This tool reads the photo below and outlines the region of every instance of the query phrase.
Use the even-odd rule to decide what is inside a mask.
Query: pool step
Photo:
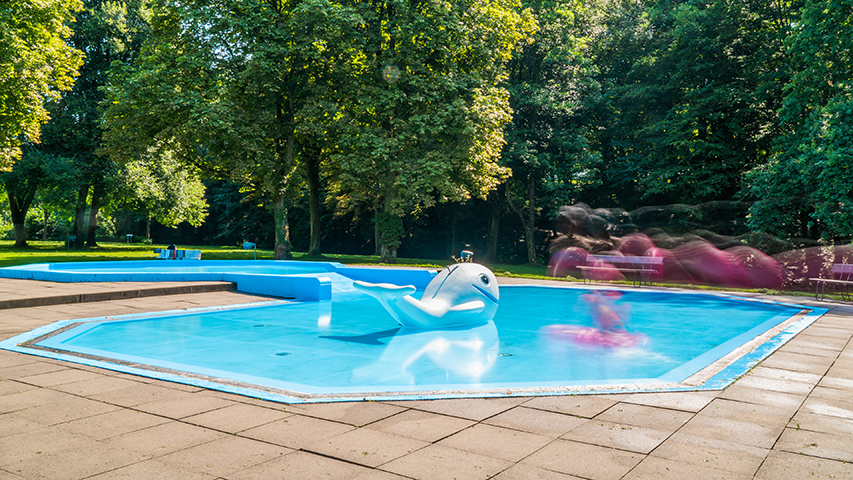
[[[127,283],[61,283],[27,280],[14,280],[0,279],[0,310],[67,304],[106,301],[168,295],[182,295],[211,292],[236,291],[236,284],[232,282],[171,282],[165,285],[161,283],[143,283],[139,282]],[[5,293],[12,293],[4,287],[7,282],[26,282],[27,298],[11,298]]]

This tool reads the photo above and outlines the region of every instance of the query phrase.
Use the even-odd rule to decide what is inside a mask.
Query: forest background
[[[287,259],[293,251],[377,254],[390,263],[398,256],[445,259],[465,248],[487,261],[536,264],[548,260],[550,241],[563,233],[565,205],[581,206],[601,221],[599,236],[632,231],[728,236],[770,253],[800,246],[848,242],[853,234],[853,55],[853,2],[846,0],[768,1],[602,0],[576,1],[448,0],[369,1],[290,0],[115,0],[54,1],[8,0],[0,8],[0,185],[0,233],[24,248],[28,235],[85,248],[107,239],[183,244],[234,245],[252,241]]]

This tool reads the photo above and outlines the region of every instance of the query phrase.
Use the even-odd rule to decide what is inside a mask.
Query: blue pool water
[[[391,283],[413,283],[422,289],[435,272],[408,269],[388,270],[345,267],[338,264],[291,264],[277,261],[272,269],[263,270],[263,262],[249,262],[239,273],[256,272],[265,280],[271,275],[317,280],[330,287],[330,300],[279,302],[193,311],[62,322],[1,343],[0,347],[233,391],[237,389],[255,396],[292,401],[416,396],[469,396],[549,393],[630,385],[632,389],[663,385],[670,389],[686,388],[678,383],[799,313],[804,307],[754,301],[719,295],[664,292],[647,289],[623,291],[619,303],[631,307],[629,331],[648,337],[648,342],[637,346],[607,347],[578,344],[548,333],[554,325],[594,326],[588,307],[581,297],[589,288],[532,286],[501,286],[499,308],[493,321],[471,326],[430,330],[402,329],[376,300],[352,288],[353,278],[392,278]],[[725,378],[735,378],[787,338],[818,317],[821,312],[812,312],[762,347]],[[75,272],[126,272],[130,266],[113,265],[76,264]],[[127,262],[135,272],[163,270],[170,262]],[[208,273],[217,269],[215,262],[204,265],[180,265],[182,273],[190,277],[198,267]],[[223,262],[218,271],[232,270],[237,262]]]

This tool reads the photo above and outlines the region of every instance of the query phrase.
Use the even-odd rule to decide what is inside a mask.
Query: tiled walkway
[[[723,391],[675,393],[285,405],[0,350],[0,479],[229,479],[486,479],[750,479],[853,478],[853,306],[825,301],[826,314],[734,384]],[[58,320],[258,301],[262,299],[228,291],[154,296],[127,295],[120,292],[147,288],[138,284],[92,284],[68,285],[0,279],[0,300],[45,296],[50,288],[70,289],[73,295],[112,290],[120,299],[0,309],[0,340]],[[806,298],[781,299],[798,304],[812,304]]]

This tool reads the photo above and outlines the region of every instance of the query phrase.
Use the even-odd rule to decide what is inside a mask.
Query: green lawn
[[[69,250],[65,244],[57,241],[30,241],[27,248],[14,248],[12,241],[0,240],[0,267],[38,263],[49,263],[83,261],[105,261],[155,259],[154,248],[163,248],[167,245],[132,244],[117,242],[100,242],[98,247]],[[573,278],[555,278],[546,276],[546,267],[542,266],[497,264],[486,264],[497,276],[556,280],[581,281]],[[252,260],[255,252],[237,247],[221,246],[178,245],[180,249],[202,250],[202,259],[211,260]],[[306,253],[294,252],[294,260],[313,261],[329,261],[352,265],[380,265],[379,257],[371,255],[353,255],[325,254],[319,257],[309,257]],[[709,290],[744,291],[771,294],[814,296],[813,292],[804,289],[779,291],[762,289],[749,290],[685,284],[655,284],[662,286]],[[397,265],[440,268],[452,263],[452,259],[443,260],[399,258]],[[257,249],[257,259],[273,259],[274,255],[272,250]]]
[[[65,244],[55,241],[30,241],[27,248],[13,248],[13,241],[0,241],[0,267],[37,263],[47,263],[81,261],[103,261],[155,259],[154,248],[163,248],[167,245],[158,245],[132,244],[116,242],[100,242],[98,247],[69,250]],[[202,259],[211,260],[252,260],[255,252],[237,247],[224,246],[220,247],[213,246],[179,245],[180,249],[202,250]],[[320,257],[309,257],[306,253],[294,252],[294,260],[315,261],[330,261],[353,265],[365,265],[380,264],[379,257],[370,255],[352,255],[326,254]],[[544,266],[494,264],[488,266],[499,275],[533,277],[545,276],[546,270]],[[451,258],[446,260],[399,258],[397,264],[403,266],[417,266],[435,268],[441,268],[453,262]],[[257,259],[274,259],[274,254],[272,250],[257,249]]]

